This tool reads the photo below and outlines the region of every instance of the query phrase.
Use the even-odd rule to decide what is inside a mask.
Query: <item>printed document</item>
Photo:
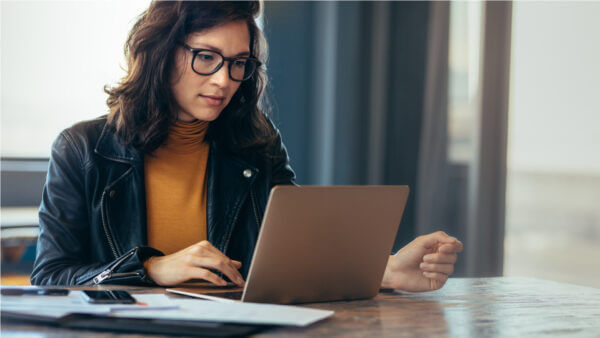
[[[231,302],[217,302],[208,300],[176,298],[172,298],[171,301],[179,306],[177,310],[163,311],[152,310],[142,311],[120,311],[110,315],[134,318],[151,318],[197,320],[217,322],[254,324],[288,325],[295,326],[306,326],[334,315],[334,311],[327,310],[313,309],[306,307],[283,305],[253,303]]]

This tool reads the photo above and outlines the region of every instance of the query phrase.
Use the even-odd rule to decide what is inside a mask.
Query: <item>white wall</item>
[[[516,1],[514,6],[512,48],[511,99],[509,149],[509,167],[513,170],[520,170],[579,173],[600,173],[600,2],[532,2]]]
[[[120,67],[125,65],[123,57],[123,47],[127,34],[135,19],[149,5],[149,0],[114,1],[1,1],[1,155],[21,157],[47,157],[53,140],[61,130],[81,120],[97,117],[107,112],[103,86],[117,81],[124,74]]]

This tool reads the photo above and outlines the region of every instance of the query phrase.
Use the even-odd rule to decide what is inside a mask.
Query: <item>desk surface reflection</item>
[[[310,307],[337,311],[333,317],[305,328],[278,327],[261,333],[259,337],[278,336],[337,336],[341,337],[414,336],[443,337],[449,336],[466,337],[479,337],[540,335],[559,336],[574,334],[578,336],[600,336],[600,289],[528,278],[501,277],[497,278],[451,278],[443,289],[434,292],[413,294],[398,292],[381,293],[372,300],[306,304]],[[2,326],[2,337],[14,337],[29,334],[39,337],[115,337],[111,333],[69,330],[46,326],[4,322]],[[147,292],[165,292],[162,288],[141,289],[128,287],[132,293]]]

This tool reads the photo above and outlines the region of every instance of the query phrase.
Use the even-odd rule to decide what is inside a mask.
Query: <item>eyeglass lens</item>
[[[205,75],[209,75],[217,71],[223,66],[224,62],[222,56],[215,52],[209,51],[200,51],[195,56],[193,64],[193,68],[195,72]],[[246,80],[252,76],[256,68],[255,60],[244,58],[237,58],[230,61],[229,72],[232,79],[239,81]]]

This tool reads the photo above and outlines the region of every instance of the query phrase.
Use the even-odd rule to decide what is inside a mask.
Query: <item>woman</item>
[[[39,212],[40,226],[36,260],[31,278],[33,284],[50,285],[111,284],[142,284],[175,285],[190,279],[201,279],[223,286],[226,278],[242,286],[250,263],[269,191],[276,184],[294,184],[294,175],[279,134],[259,106],[266,82],[263,64],[266,58],[266,44],[255,20],[260,10],[259,2],[153,2],[133,27],[126,44],[127,74],[115,88],[107,88],[109,116],[77,124],[61,133],[53,145],[47,179]],[[418,238],[389,259],[381,287],[421,291],[439,289],[452,272],[457,253],[463,247],[459,241],[440,232]]]

